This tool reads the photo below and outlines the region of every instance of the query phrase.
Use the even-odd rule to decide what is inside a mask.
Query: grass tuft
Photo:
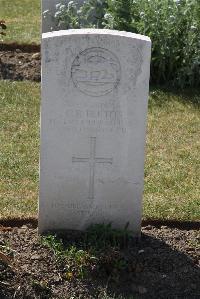
[[[61,232],[60,235],[62,236],[49,234],[46,236],[41,237],[41,242],[52,250],[58,262],[61,263],[65,271],[65,279],[70,280],[77,279],[84,279],[92,274],[97,275],[98,272],[103,269],[116,278],[115,275],[119,275],[119,271],[126,269],[128,265],[126,260],[122,254],[120,249],[128,245],[131,240],[131,232],[126,228],[122,230],[113,229],[111,225],[97,224],[89,227],[85,232],[77,233],[75,239],[66,240],[66,234],[63,236]]]

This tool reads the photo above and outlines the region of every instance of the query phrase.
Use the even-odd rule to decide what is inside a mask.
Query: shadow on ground
[[[144,228],[140,242],[132,240],[125,247],[120,249],[109,246],[94,254],[98,261],[96,266],[82,279],[75,278],[70,280],[66,280],[67,264],[59,263],[54,254],[52,249],[41,243],[40,239],[37,235],[37,230],[25,227],[14,229],[11,231],[1,231],[0,236],[0,245],[7,244],[15,250],[15,263],[18,268],[14,273],[4,265],[0,263],[0,298],[70,298],[83,298],[87,299],[94,298],[104,299],[119,298],[141,298],[148,299],[153,298],[158,299],[175,298],[196,299],[200,298],[200,270],[198,266],[198,231],[194,230],[189,231],[166,227],[156,228],[150,225]],[[83,233],[65,232],[63,243],[66,250],[75,245],[77,251],[89,248],[91,244],[81,242]]]

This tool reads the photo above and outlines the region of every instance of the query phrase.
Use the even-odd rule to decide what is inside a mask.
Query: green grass
[[[199,137],[200,125],[199,121],[200,113],[197,103],[200,99],[200,95],[192,91],[183,96],[183,95],[161,90],[155,88],[151,91],[148,120],[148,131],[145,172],[144,209],[144,218],[150,218],[192,220],[198,220],[200,213],[200,182],[199,178],[200,168],[199,154],[200,146],[200,141]],[[37,215],[39,146],[39,113],[40,85],[36,83],[0,81],[0,139],[1,145],[0,168],[0,218],[17,217],[25,217]]]
[[[5,19],[7,27],[6,33],[7,33],[6,37],[3,37],[3,42],[33,43],[31,42],[38,43],[40,42],[40,0],[0,0],[0,19]]]
[[[200,94],[184,95],[177,95],[172,93],[156,90],[151,92],[148,120],[147,149],[146,156],[145,179],[144,202],[144,218],[174,219],[195,220],[200,219],[200,183],[199,179],[200,167],[200,140],[199,136],[200,128],[200,124],[199,120],[200,114],[199,106],[200,102]]]
[[[132,240],[131,237],[131,232],[126,228],[123,230],[113,229],[110,223],[107,225],[103,224],[91,225],[85,232],[74,233],[71,241],[66,238],[66,234],[54,235],[49,234],[45,236],[41,237],[41,243],[51,249],[58,262],[61,262],[65,269],[65,279],[70,280],[75,278],[82,279],[88,278],[93,273],[97,271],[99,275],[103,268],[103,276],[105,276],[105,269],[109,270],[109,276],[116,279],[120,278],[120,271],[128,271],[129,267],[129,263],[122,252],[125,248],[131,249],[130,245]]]
[[[39,148],[39,97],[39,84],[37,84],[26,82],[21,83],[5,81],[0,81],[0,141],[1,145],[0,154],[0,217],[31,216],[36,214],[37,208],[38,186],[38,166],[39,160],[38,156]]]

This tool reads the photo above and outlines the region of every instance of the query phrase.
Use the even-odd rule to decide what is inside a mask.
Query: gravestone
[[[56,9],[56,5],[63,2],[63,0],[41,0],[41,4],[42,22],[42,32],[48,32],[56,30],[58,30],[55,23],[55,19],[54,17]],[[44,18],[43,12],[45,11],[48,10],[49,12],[49,14],[45,17]],[[78,0],[76,2],[81,4],[84,0]],[[72,0],[65,0],[64,3],[68,3]],[[65,29],[64,27],[63,29]]]
[[[40,193],[39,210],[39,233],[51,230],[68,229],[83,230],[93,223],[112,223],[113,227],[124,229],[127,223],[135,236],[140,235],[144,167],[144,154],[149,78],[150,54],[151,43],[148,37],[125,32],[93,29],[82,29],[44,33],[42,37],[42,96],[41,119]]]

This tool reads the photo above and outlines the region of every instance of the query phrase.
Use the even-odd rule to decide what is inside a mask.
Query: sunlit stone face
[[[150,55],[150,40],[146,37],[129,33],[116,31],[92,29],[81,29],[52,32],[43,34],[42,45],[42,98],[41,121],[40,188],[39,217],[39,231],[67,229],[84,230],[92,224],[112,223],[113,227],[123,229],[128,223],[128,227],[136,237],[140,234],[144,167],[144,151],[149,77]]]

